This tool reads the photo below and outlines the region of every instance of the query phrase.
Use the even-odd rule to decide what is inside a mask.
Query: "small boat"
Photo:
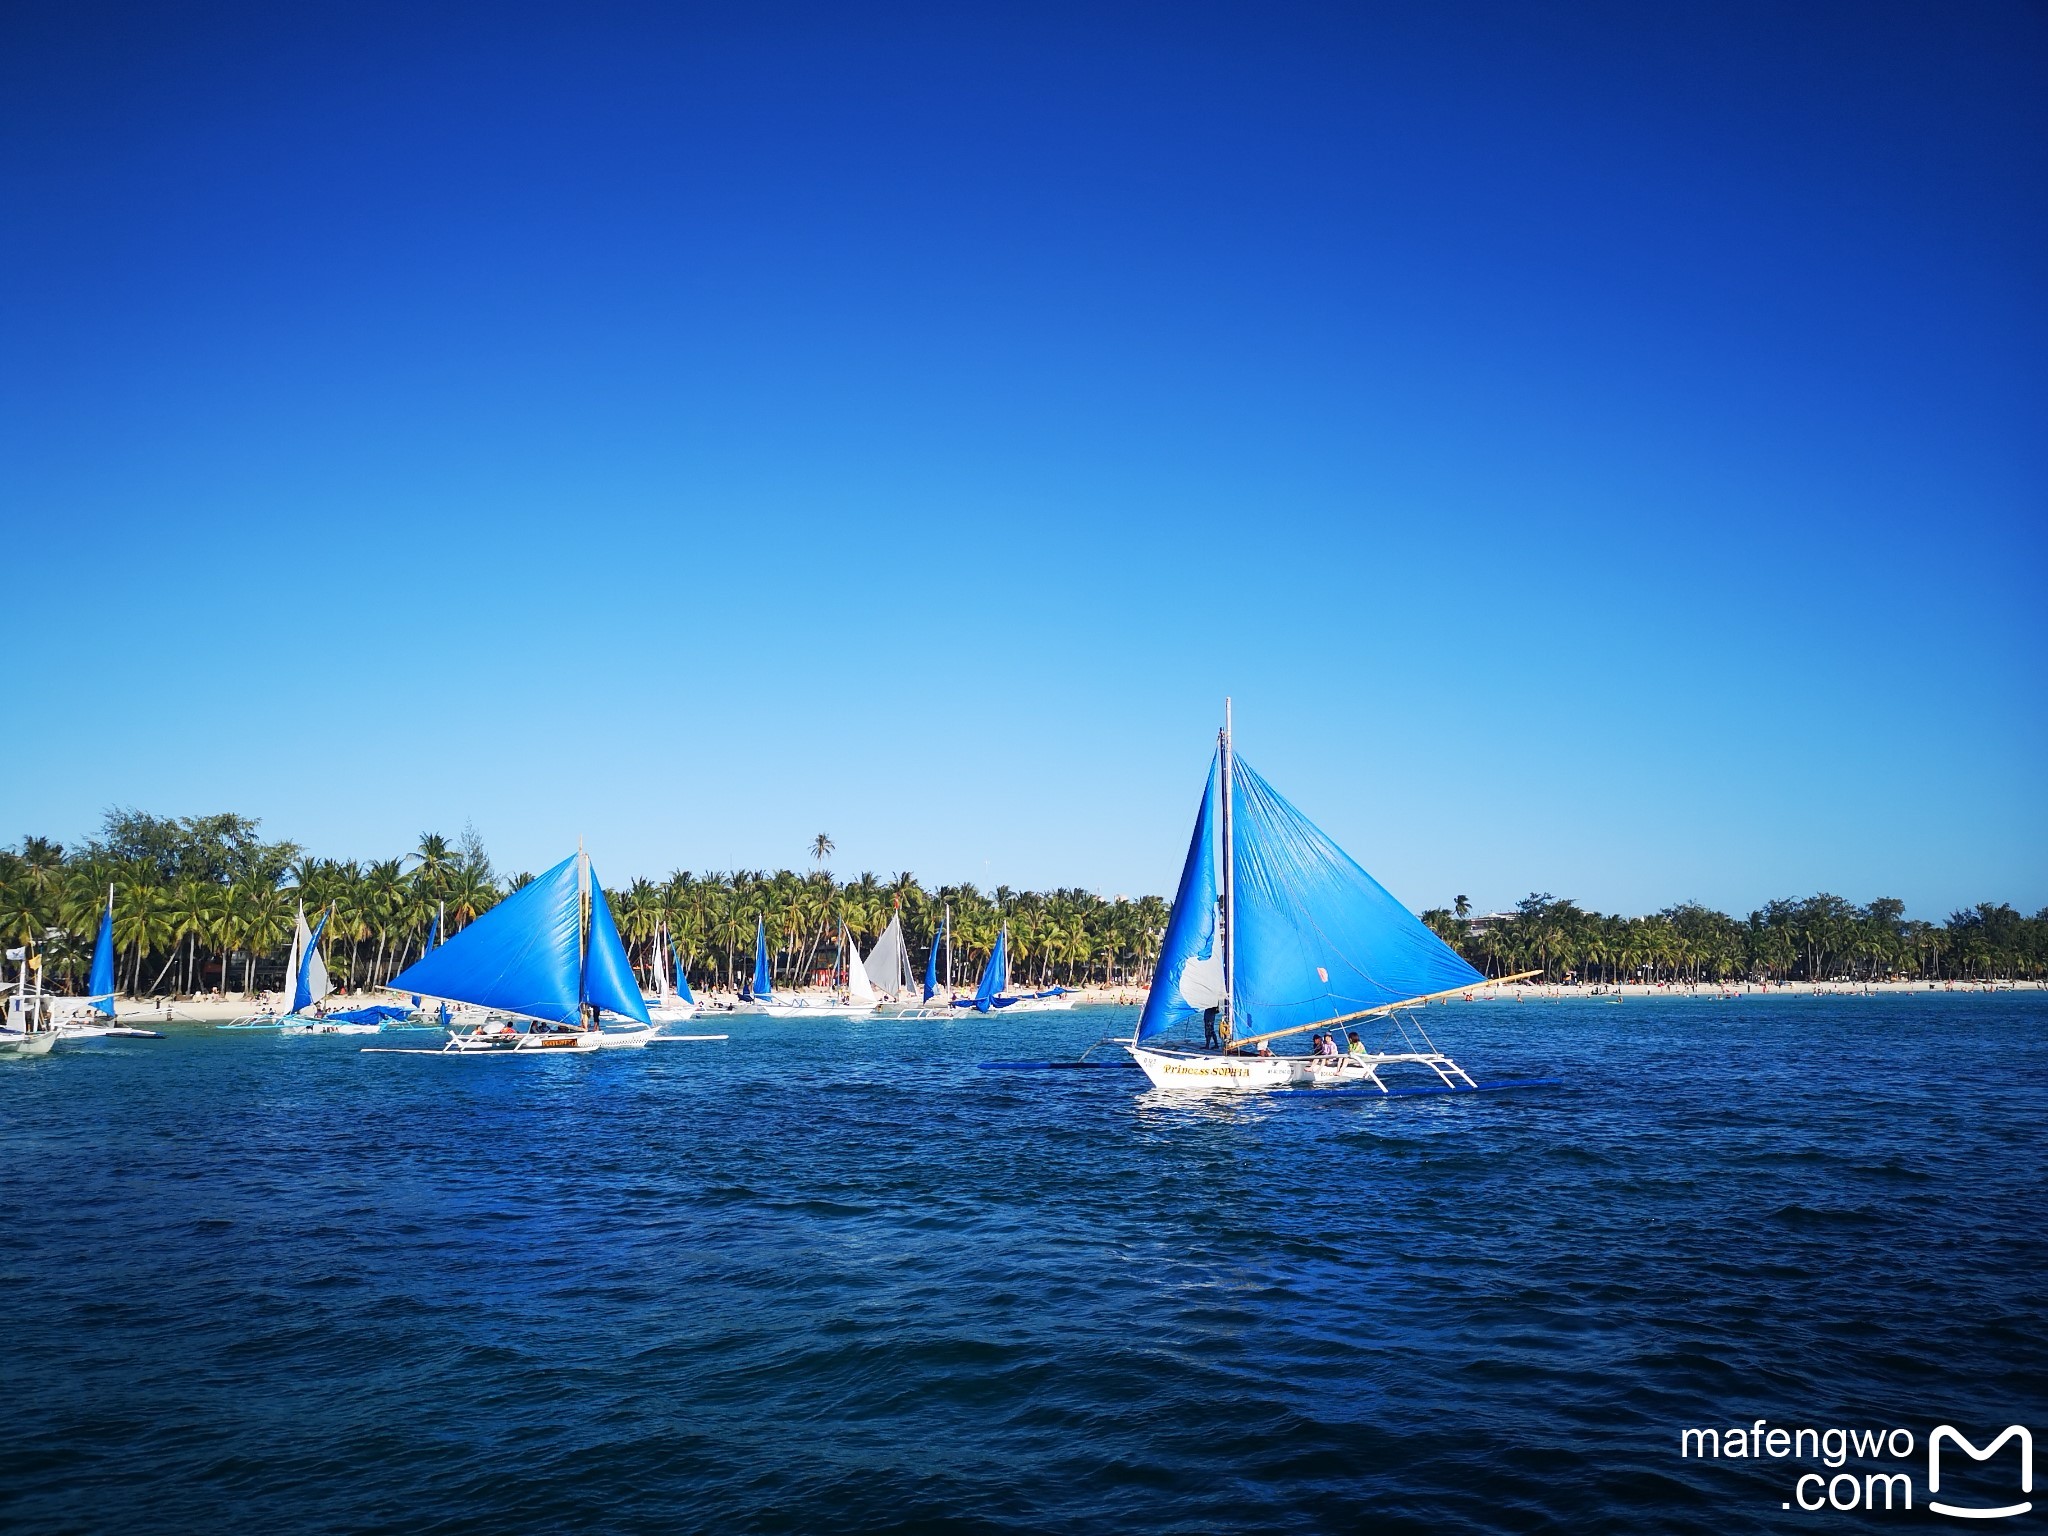
[[[869,979],[883,1006],[907,1005],[915,995],[916,985],[898,911],[892,914],[891,920],[862,964]]]
[[[893,1018],[903,1020],[932,1020],[949,1019],[954,1016],[950,1006],[953,973],[950,922],[950,903],[943,905],[941,927],[933,942],[927,957],[921,1002],[892,1014]],[[946,998],[933,1005],[941,989],[938,974],[942,952],[944,956]]]
[[[441,1026],[421,1019],[416,1010],[397,1005],[383,1004],[300,1018],[280,1026],[280,1036],[355,1035],[377,1034],[388,1030],[437,1028]]]
[[[688,1021],[697,1015],[698,1006],[690,989],[684,964],[665,926],[657,935],[653,946],[652,965],[656,996],[648,1002],[650,1018],[659,1023]]]
[[[772,969],[765,938],[765,918],[758,916],[755,964],[751,985],[741,993],[737,1011],[777,1018],[810,1018],[873,1013],[880,1004],[875,990],[860,962],[856,945],[843,924],[839,959],[834,962],[834,987],[826,996],[778,995],[774,990]]]
[[[29,945],[7,951],[7,957],[20,963],[15,990],[6,999],[0,1030],[0,1050],[15,1055],[42,1055],[67,1042],[113,1037],[162,1039],[161,1032],[120,1025],[116,1020],[112,925],[113,886],[109,886],[107,907],[101,913],[86,993],[82,996],[52,994],[43,989],[41,962]],[[34,972],[34,988],[30,986],[30,972]]]
[[[983,1014],[999,1011],[1024,1013],[1070,1009],[1074,1004],[1069,989],[1057,987],[1033,993],[1014,995],[1008,993],[1009,982],[1007,928],[1006,922],[1001,928],[974,995],[970,998],[954,999],[951,1005],[954,1009],[969,1008]]]
[[[407,1054],[504,1055],[638,1048],[656,1037],[659,1027],[651,1020],[601,884],[581,847],[577,853],[509,896],[390,981],[390,989],[489,1011],[482,1022],[467,1028],[451,1026],[446,1044],[439,1048],[363,1047],[370,1052]]]
[[[1434,1073],[1441,1089],[1463,1091],[1480,1086],[1432,1041],[1408,1011],[1417,1004],[1491,985],[1233,752],[1229,700],[1152,983],[1137,1029],[1125,1048],[1157,1089],[1200,1092],[1347,1087],[1393,1091],[1379,1074],[1391,1066],[1412,1065]],[[1386,1020],[1390,1049],[1338,1048],[1335,1056],[1273,1052],[1272,1042],[1321,1031],[1333,1039],[1368,1020]],[[1199,1023],[1203,1043],[1179,1043],[1173,1032]]]

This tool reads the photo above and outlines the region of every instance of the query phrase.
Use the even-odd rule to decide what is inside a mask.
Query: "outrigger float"
[[[1429,1091],[1466,1092],[1497,1085],[1479,1083],[1434,1043],[1409,1009],[1536,973],[1485,979],[1234,753],[1228,699],[1224,719],[1155,973],[1136,1032],[1123,1046],[1155,1087],[1176,1091],[1235,1092],[1346,1087],[1397,1093],[1380,1075],[1388,1067],[1414,1065],[1436,1075]],[[1275,1053],[1271,1043],[1313,1032],[1329,1034],[1335,1054]],[[1346,1032],[1375,1019],[1391,1026],[1374,1049],[1342,1043]],[[1173,1038],[1198,1023],[1204,1031],[1200,1046]]]
[[[664,1035],[650,1016],[602,887],[580,845],[577,853],[499,903],[388,983],[388,989],[490,1011],[484,1022],[466,1029],[452,1027],[442,1048],[364,1047],[366,1053],[425,1055],[525,1055],[642,1047],[655,1041],[724,1040],[726,1035]]]

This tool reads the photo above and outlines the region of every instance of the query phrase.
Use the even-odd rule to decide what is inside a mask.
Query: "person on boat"
[[[1257,1042],[1256,1055],[1263,1057],[1270,1057],[1273,1053],[1269,1041],[1262,1039]]]
[[[1210,1007],[1203,1011],[1204,1035],[1204,1043],[1207,1048],[1217,1048],[1220,1044],[1217,1027],[1217,1022],[1219,1011],[1218,1007]]]
[[[1333,1034],[1324,1034],[1317,1036],[1317,1054],[1327,1060],[1334,1061],[1338,1054],[1336,1041]]]
[[[1355,1062],[1363,1063],[1366,1053],[1360,1037],[1356,1031],[1348,1032],[1348,1055]]]

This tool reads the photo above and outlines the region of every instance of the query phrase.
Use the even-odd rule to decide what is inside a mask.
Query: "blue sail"
[[[647,1025],[651,1019],[601,884],[593,867],[589,867],[590,923],[584,969],[582,999],[595,1007]]]
[[[108,908],[101,914],[88,981],[88,994],[93,1000],[92,1006],[110,1018],[115,1016],[114,994],[116,989],[114,970],[112,928],[112,900],[110,891]]]
[[[313,972],[313,958],[329,914],[323,912],[309,938],[299,966],[290,1011],[296,1015],[312,1005],[313,1001],[311,980]]]
[[[669,942],[676,995],[683,1002],[694,1004],[695,1000],[688,983],[686,971],[675,943]]]
[[[950,915],[948,910],[942,919],[941,929],[934,937],[928,958],[923,987],[923,1000],[929,1002],[937,990],[936,969],[941,948],[949,925]]]
[[[752,998],[764,1000],[771,998],[773,993],[772,971],[765,939],[765,918],[757,915],[757,937],[755,962],[751,993]]]
[[[1191,841],[1136,1034],[1139,1042],[1160,1035],[1200,1016],[1205,1009],[1220,1007],[1224,993],[1222,957],[1218,952],[1218,880],[1214,825],[1217,812],[1219,770],[1213,760]]]
[[[512,894],[389,982],[392,991],[409,992],[571,1025],[581,1023],[580,904],[577,857],[571,857]]]
[[[1484,978],[1238,757],[1232,775],[1235,942],[1234,1033],[1239,1038],[1287,1029],[1479,983]]]
[[[1007,924],[1001,929],[976,991],[973,1005],[977,1012],[986,1013],[993,1007],[1000,1006],[999,999],[1007,980]]]

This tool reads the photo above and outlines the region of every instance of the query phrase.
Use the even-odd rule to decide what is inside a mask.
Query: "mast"
[[[1224,724],[1219,739],[1222,788],[1223,910],[1224,997],[1219,1033],[1226,1047],[1230,1044],[1234,1027],[1235,953],[1232,714],[1230,697],[1226,695]]]
[[[590,895],[590,867],[582,838],[579,836],[578,855],[579,928],[578,932],[579,950],[578,970],[579,980],[579,1006],[590,1008],[590,1016],[594,1021],[596,1009],[587,1002],[587,968],[589,947]]]
[[[944,903],[943,925],[943,933],[945,949],[946,985],[949,999],[954,989],[953,954],[950,920],[950,903]]]

